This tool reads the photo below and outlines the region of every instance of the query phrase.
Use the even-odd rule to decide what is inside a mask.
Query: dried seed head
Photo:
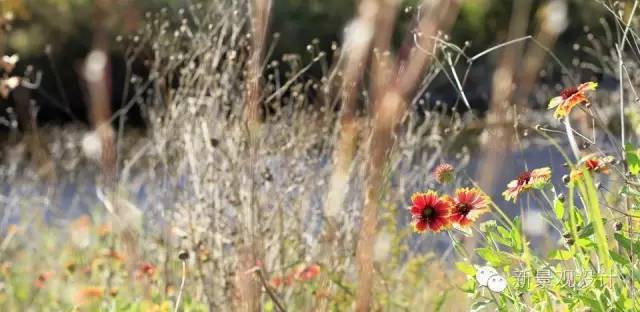
[[[189,256],[189,254],[187,250],[183,250],[178,254],[178,258],[183,261],[184,261],[188,260]]]
[[[616,222],[614,226],[615,230],[617,231],[621,231],[623,228],[623,223],[621,222]]]

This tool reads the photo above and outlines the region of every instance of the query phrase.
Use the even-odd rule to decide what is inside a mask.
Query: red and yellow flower
[[[588,91],[592,91],[596,89],[598,85],[596,82],[588,82],[578,85],[580,86],[568,88],[561,91],[560,96],[555,97],[551,99],[548,105],[548,109],[554,109],[555,107],[554,117],[558,119],[565,117],[569,114],[574,107],[580,104],[588,101],[585,92]]]
[[[448,163],[444,163],[437,166],[434,171],[434,176],[437,182],[443,184],[447,184],[453,182],[454,176],[454,167]]]
[[[411,197],[412,205],[409,209],[412,216],[412,223],[416,232],[423,233],[427,231],[438,232],[449,227],[450,225],[451,203],[443,198],[439,197],[435,191],[431,190],[425,193],[416,193]]]
[[[584,171],[588,171],[590,173],[596,173],[609,174],[610,165],[615,159],[611,156],[599,157],[597,156],[589,155],[582,158],[578,164],[577,168],[571,170],[570,175],[569,181],[574,182],[582,179],[584,175]]]
[[[591,172],[607,174],[609,173],[610,164],[613,162],[614,158],[610,156],[602,157],[592,156],[588,156],[583,158],[582,162],[585,168]]]
[[[482,193],[478,188],[463,188],[456,190],[454,197],[446,197],[452,207],[450,218],[451,223],[455,224],[462,228],[467,228],[483,214],[489,211],[489,204],[490,202],[487,196]]]
[[[532,189],[538,189],[545,185],[550,181],[551,177],[551,170],[548,166],[530,171],[525,171],[520,174],[516,179],[511,181],[507,186],[507,190],[504,191],[502,195],[508,201],[513,201],[515,202],[520,193],[528,191]]]

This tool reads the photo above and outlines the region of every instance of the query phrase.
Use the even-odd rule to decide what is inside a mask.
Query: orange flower
[[[584,92],[595,90],[599,85],[595,82],[588,82],[578,85],[580,86],[568,88],[560,92],[560,96],[555,97],[551,99],[548,105],[548,109],[556,109],[554,113],[554,118],[559,119],[567,116],[575,106],[580,104],[584,102],[589,102]]]
[[[321,270],[320,266],[316,264],[312,264],[305,267],[303,267],[296,272],[294,276],[297,280],[304,281],[308,281],[314,278],[320,274]]]
[[[54,275],[54,272],[52,271],[48,271],[40,274],[34,282],[34,285],[38,288],[43,288],[46,286],[46,282]]]
[[[519,194],[523,192],[528,191],[532,189],[536,189],[540,188],[549,182],[551,178],[551,170],[548,166],[530,171],[525,171],[518,176],[516,180],[512,180],[507,186],[507,190],[503,191],[503,196],[507,201],[511,201],[515,202]]]
[[[112,259],[115,261],[124,261],[125,257],[122,254],[115,250],[109,250],[104,257]]]
[[[467,228],[483,214],[489,211],[489,200],[487,196],[482,193],[478,188],[462,188],[455,191],[455,198],[448,197],[447,199],[452,207],[452,211],[450,217],[451,222],[463,228]]]
[[[443,184],[447,184],[453,182],[454,176],[454,167],[447,163],[444,163],[437,166],[434,171],[434,175],[437,182]]]
[[[426,193],[416,193],[411,197],[412,205],[409,209],[412,216],[414,229],[417,233],[423,233],[429,230],[434,232],[438,232],[449,227],[450,225],[451,204],[447,201],[439,197],[435,191],[430,190]]]
[[[90,286],[91,287],[86,287],[81,289],[76,292],[74,296],[74,300],[76,304],[81,305],[85,304],[92,300],[102,298],[104,294],[104,290],[100,287]]]

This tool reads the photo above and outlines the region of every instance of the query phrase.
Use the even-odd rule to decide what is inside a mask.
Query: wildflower
[[[412,205],[410,211],[412,215],[414,230],[419,233],[423,233],[429,230],[434,232],[438,232],[450,226],[450,222],[449,218],[451,213],[451,204],[447,201],[439,197],[436,192],[431,190],[426,193],[416,193],[411,197]]]
[[[560,96],[555,97],[550,100],[548,107],[549,110],[555,108],[554,117],[558,119],[562,118],[567,116],[575,106],[580,104],[584,102],[589,102],[584,92],[594,90],[597,88],[598,84],[594,82],[588,82],[578,85],[580,86],[568,88],[560,92]]]
[[[583,158],[583,162],[584,166],[588,171],[598,173],[609,174],[609,166],[613,161],[613,157],[608,156],[606,157],[587,157]]]
[[[489,206],[488,208],[489,200],[478,188],[463,188],[456,190],[454,198],[447,198],[452,208],[450,218],[451,222],[458,225],[463,228],[467,228],[473,222],[479,218],[483,214],[489,211]]]
[[[85,304],[94,299],[98,299],[103,297],[104,293],[104,291],[101,287],[89,286],[90,287],[85,287],[79,290],[75,293],[74,300],[76,304],[81,305]]]
[[[319,275],[321,270],[320,266],[316,264],[312,264],[302,268],[297,271],[294,276],[297,280],[304,281],[308,281],[314,278]]]
[[[270,281],[270,285],[275,288],[277,288],[281,286],[290,286],[293,282],[294,277],[293,274],[289,274],[283,277],[273,277]]]
[[[153,264],[144,262],[146,263],[141,263],[138,267],[136,274],[136,278],[139,279],[145,278],[145,277],[150,279],[151,278],[155,275],[156,269],[156,268]]]
[[[533,189],[537,189],[543,186],[548,183],[551,177],[551,170],[548,166],[530,171],[525,171],[518,176],[516,180],[512,180],[507,186],[507,190],[503,191],[503,197],[508,201],[515,201],[520,193]]]
[[[70,230],[71,242],[79,248],[87,248],[90,243],[90,228],[92,224],[91,218],[85,214],[73,221],[69,226]]]
[[[109,250],[106,254],[105,257],[113,260],[119,262],[121,262],[125,260],[125,256],[117,251],[112,249],[113,250]]]
[[[112,229],[111,224],[107,223],[103,223],[97,228],[96,232],[98,236],[103,238],[110,234],[112,231]]]
[[[454,178],[454,170],[453,166],[447,163],[444,163],[437,166],[434,171],[434,175],[437,182],[443,184],[447,184],[452,182]]]
[[[43,288],[46,286],[46,282],[54,275],[54,272],[52,271],[47,271],[42,273],[41,273],[34,282],[34,285],[38,288]]]

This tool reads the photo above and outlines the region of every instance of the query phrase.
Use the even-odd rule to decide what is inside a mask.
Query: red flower
[[[156,268],[153,264],[144,262],[146,263],[141,263],[138,267],[136,274],[136,279],[141,279],[145,277],[150,278],[154,276],[156,269]]]
[[[451,222],[458,225],[463,228],[467,228],[483,214],[489,211],[489,200],[478,188],[463,188],[456,190],[455,197],[446,199],[450,202],[452,209],[450,218]]]
[[[426,193],[417,193],[413,195],[411,199],[413,205],[409,208],[412,215],[414,230],[419,233],[423,233],[429,230],[434,232],[438,232],[449,227],[450,225],[451,204],[446,200],[440,198],[436,192],[431,190]]]
[[[281,277],[273,277],[270,281],[270,285],[275,288],[277,288],[281,286],[288,286],[292,284],[293,282],[293,276],[290,274],[283,278]]]
[[[594,82],[587,82],[575,87],[567,88],[560,93],[560,96],[555,97],[551,99],[548,105],[548,109],[552,109],[555,108],[554,117],[559,119],[568,115],[575,106],[580,104],[584,102],[589,102],[584,92],[594,90],[597,88],[598,84]]]
[[[321,270],[320,266],[316,264],[312,264],[307,266],[300,269],[295,273],[295,277],[297,280],[304,281],[308,281],[314,278],[318,275],[319,275]]]
[[[525,171],[518,176],[516,180],[512,180],[507,186],[507,190],[503,191],[503,197],[508,201],[515,201],[520,193],[541,187],[548,183],[551,178],[551,170],[548,166],[543,168],[540,168],[529,171]]]
[[[454,178],[454,167],[447,163],[444,163],[437,166],[434,171],[434,175],[437,182],[443,184],[447,184],[452,182]]]
[[[40,274],[34,282],[34,285],[38,288],[43,288],[46,286],[46,282],[54,275],[54,272],[52,271],[48,271]]]

